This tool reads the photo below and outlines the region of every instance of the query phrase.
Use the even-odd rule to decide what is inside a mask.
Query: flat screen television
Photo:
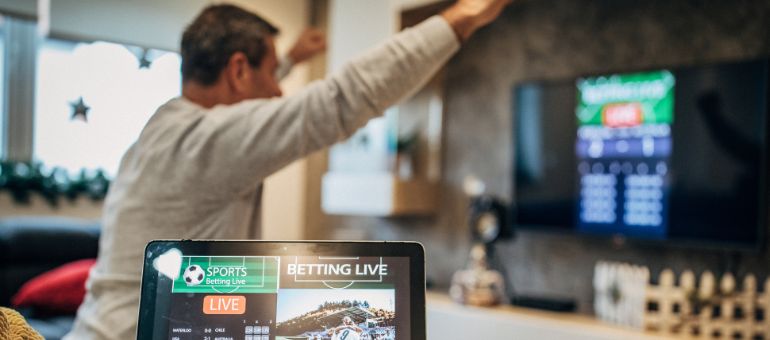
[[[609,73],[556,81],[535,81],[518,83],[513,90],[513,132],[514,146],[512,222],[515,228],[558,231],[712,247],[749,250],[762,248],[767,221],[768,91],[768,59],[710,65]]]

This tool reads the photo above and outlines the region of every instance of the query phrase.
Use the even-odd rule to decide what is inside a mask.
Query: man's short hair
[[[237,52],[241,52],[245,54],[250,65],[254,67],[259,67],[268,49],[266,38],[277,34],[279,30],[274,26],[259,16],[234,5],[208,5],[184,31],[181,43],[181,52],[182,64],[181,69],[183,82],[195,81],[207,86],[215,83],[224,68],[232,55]]]

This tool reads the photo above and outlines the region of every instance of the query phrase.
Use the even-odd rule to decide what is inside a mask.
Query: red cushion
[[[90,270],[95,263],[96,259],[84,259],[65,264],[33,278],[24,284],[12,300],[13,307],[32,307],[51,312],[75,313],[85,297],[85,284]]]

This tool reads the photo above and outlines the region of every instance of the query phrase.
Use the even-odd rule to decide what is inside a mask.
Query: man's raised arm
[[[250,187],[294,160],[347,138],[372,118],[379,116],[385,109],[418,90],[440,69],[459,48],[460,42],[468,38],[475,30],[495,19],[510,0],[461,0],[444,12],[400,33],[348,63],[338,72],[322,80],[313,82],[294,96],[269,100],[252,100],[221,108],[222,114],[213,113],[203,132],[213,134],[202,138],[191,138],[191,152],[207,152],[207,161],[213,162],[230,173],[216,173],[212,183],[219,183],[214,190],[227,194],[235,194]],[[204,176],[198,180],[204,183],[208,180]]]

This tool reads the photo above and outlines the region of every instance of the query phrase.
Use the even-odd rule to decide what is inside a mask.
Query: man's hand
[[[294,64],[300,63],[310,58],[326,49],[326,39],[324,35],[320,30],[313,28],[307,28],[300,36],[290,51],[288,55],[291,60]]]
[[[498,17],[504,8],[514,0],[460,0],[441,14],[454,30],[461,42],[465,41],[478,29],[488,24]]]

